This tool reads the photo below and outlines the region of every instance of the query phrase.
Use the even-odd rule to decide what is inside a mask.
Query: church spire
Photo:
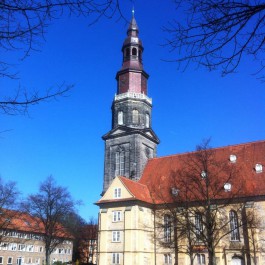
[[[132,18],[127,30],[127,34],[122,47],[122,67],[117,73],[116,77],[117,83],[117,90],[112,105],[112,129],[102,137],[105,142],[104,184],[103,192],[105,192],[114,178],[121,175],[135,180],[139,180],[145,165],[148,159],[156,156],[156,148],[159,140],[152,129],[152,99],[147,96],[147,88],[148,74],[143,70],[142,57],[143,48],[142,43],[138,35],[139,31],[133,12]]]
[[[143,47],[142,42],[138,35],[139,35],[139,29],[134,16],[134,11],[132,14],[132,18],[129,24],[127,31],[127,36],[123,42],[122,51],[123,55],[122,68],[117,74],[116,78],[118,82],[117,94],[120,94],[130,92],[143,94],[147,95],[147,80],[149,76],[143,69],[142,56],[144,48]]]

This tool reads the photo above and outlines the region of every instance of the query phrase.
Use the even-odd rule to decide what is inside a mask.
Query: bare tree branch
[[[235,72],[245,56],[249,56],[260,63],[260,70],[264,69],[265,33],[264,29],[265,19],[265,5],[264,1],[254,0],[251,1],[247,0],[224,0],[220,1],[214,0],[200,1],[184,0],[176,1],[179,10],[186,13],[186,20],[181,22],[176,20],[170,23],[164,30],[169,33],[170,37],[165,45],[170,47],[171,51],[178,52],[174,61],[181,64],[185,62],[187,67],[191,62],[198,65],[202,65],[210,70],[221,68],[222,75],[224,75]]]

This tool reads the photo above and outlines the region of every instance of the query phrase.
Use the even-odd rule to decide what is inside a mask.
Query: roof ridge
[[[143,186],[146,186],[148,189],[147,185],[143,184],[138,181],[135,181],[124,176],[119,176],[118,178],[126,179],[127,182],[127,180],[132,182],[133,183],[139,184]]]
[[[244,146],[252,145],[257,143],[261,143],[264,142],[265,144],[265,140],[256,140],[258,141],[254,141],[245,143],[233,144],[225,146],[215,147],[209,148],[209,150],[214,150],[225,149],[229,147],[233,147]],[[162,156],[157,157],[149,159],[150,161],[158,159],[172,157],[179,156],[183,156],[189,154],[195,153],[199,151],[194,150],[192,151],[187,151],[183,153],[174,154]]]

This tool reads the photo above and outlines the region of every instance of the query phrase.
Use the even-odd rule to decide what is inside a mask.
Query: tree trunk
[[[46,260],[46,265],[50,265],[50,255],[49,250],[46,249],[46,258],[45,256]]]

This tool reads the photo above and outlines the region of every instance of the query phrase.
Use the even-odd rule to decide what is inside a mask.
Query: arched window
[[[234,241],[239,241],[240,239],[239,233],[238,220],[237,213],[235,211],[231,210],[229,213],[230,226],[231,234],[231,240]]]
[[[121,150],[121,149],[117,151],[115,155],[115,176],[124,176],[125,170],[125,154],[124,150]]]
[[[137,49],[135,48],[132,49],[132,54],[133,56],[137,56]]]
[[[164,241],[168,243],[169,242],[171,242],[171,237],[172,225],[172,221],[170,215],[165,215],[164,218]]]
[[[150,126],[150,117],[148,113],[147,112],[145,121],[146,125],[146,128],[149,128]]]
[[[138,124],[139,122],[139,114],[138,110],[133,110],[132,115],[132,123],[134,124]]]
[[[118,113],[118,125],[123,125],[123,113],[124,112],[120,111]]]
[[[202,214],[198,212],[196,213],[195,214],[195,229],[196,237],[197,241],[202,241],[203,229]]]

